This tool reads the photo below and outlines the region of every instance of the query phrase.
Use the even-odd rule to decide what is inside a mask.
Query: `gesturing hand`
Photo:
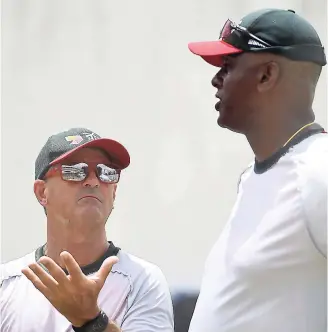
[[[85,276],[78,264],[74,259],[72,255],[67,252],[62,252],[60,256],[68,272],[68,276],[51,258],[45,256],[40,258],[39,263],[43,264],[49,272],[48,274],[38,263],[31,263],[28,268],[23,269],[22,272],[45,297],[50,301],[53,306],[75,326],[81,326],[98,315],[100,309],[97,302],[99,293],[103,286],[107,277],[111,270],[113,265],[118,261],[118,257],[110,257],[105,260],[97,273],[89,277]]]

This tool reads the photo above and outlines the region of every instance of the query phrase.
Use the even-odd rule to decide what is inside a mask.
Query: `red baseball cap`
[[[208,63],[214,66],[218,67],[222,67],[222,56],[226,55],[237,54],[244,51],[233,46],[222,40],[218,40],[216,41],[193,42],[188,44],[189,50],[193,53],[200,56]]]

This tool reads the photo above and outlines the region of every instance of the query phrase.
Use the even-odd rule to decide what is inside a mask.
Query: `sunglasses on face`
[[[85,180],[88,176],[91,170],[95,171],[96,175],[101,182],[109,184],[114,184],[119,182],[120,176],[120,170],[116,168],[111,167],[104,164],[98,164],[76,163],[78,164],[66,165],[60,165],[52,167],[48,172],[47,175],[51,175],[52,172],[60,172],[61,177],[64,181],[77,182],[81,182]]]
[[[221,31],[220,35],[220,39],[236,47],[246,51],[251,48],[257,48],[261,49],[262,48],[271,47],[271,45],[260,38],[249,32],[246,28],[239,25],[228,19],[224,25]]]

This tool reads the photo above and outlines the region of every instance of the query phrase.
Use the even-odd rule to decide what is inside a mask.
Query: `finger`
[[[74,279],[75,282],[83,280],[85,277],[80,267],[71,254],[66,251],[63,251],[60,256],[61,256],[62,259],[68,272],[72,279]]]
[[[57,289],[58,285],[58,282],[48,273],[37,263],[33,263],[29,265],[30,270],[34,271],[33,272],[40,280],[46,287],[53,291]]]
[[[30,280],[34,286],[36,288],[45,296],[48,298],[50,294],[50,293],[49,289],[45,286],[35,273],[29,268],[25,268],[21,271],[26,277],[26,278]]]
[[[44,256],[39,259],[39,263],[40,263],[46,267],[50,274],[58,283],[58,284],[63,286],[64,285],[67,283],[68,283],[68,279],[65,273],[51,258]]]
[[[102,287],[106,280],[114,264],[115,264],[118,262],[118,258],[116,256],[112,256],[112,257],[107,258],[102,264],[99,270],[96,274],[95,276],[99,281]]]

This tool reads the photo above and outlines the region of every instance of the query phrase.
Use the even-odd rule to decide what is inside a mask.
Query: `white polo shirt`
[[[207,259],[200,294],[190,326],[189,332],[327,332],[327,195],[328,173],[328,134],[320,133],[309,137],[293,147],[271,168],[261,174],[256,173],[253,165],[242,175],[236,202],[229,220]]]
[[[119,262],[115,264],[99,295],[99,305],[109,317],[117,322],[123,332],[173,332],[173,314],[172,303],[167,283],[162,273],[158,267],[141,259],[120,250],[118,254]],[[55,309],[50,303],[21,272],[22,268],[35,261],[35,251],[24,257],[1,265],[0,311],[0,332],[73,332],[70,322]]]

